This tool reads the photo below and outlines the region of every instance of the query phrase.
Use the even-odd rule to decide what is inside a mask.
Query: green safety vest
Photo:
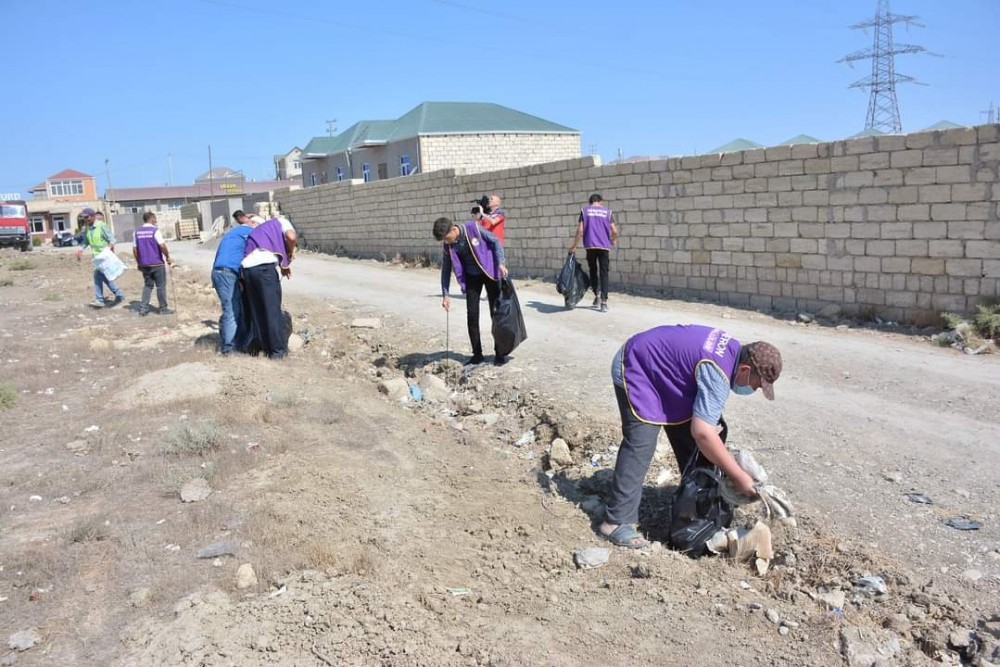
[[[106,226],[102,221],[101,223],[96,223],[86,231],[86,237],[88,245],[95,254],[100,252],[109,245],[105,239],[103,231]]]

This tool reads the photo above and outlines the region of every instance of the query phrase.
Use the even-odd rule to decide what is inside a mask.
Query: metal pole
[[[106,157],[105,162],[106,178],[108,183],[108,187],[105,194],[105,202],[107,222],[112,232],[114,232],[113,216],[112,216],[110,203],[113,199],[113,188],[110,175],[109,164],[109,159]],[[111,200],[109,200],[108,196],[111,192]]]

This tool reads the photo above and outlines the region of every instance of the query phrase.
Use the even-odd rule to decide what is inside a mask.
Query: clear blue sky
[[[851,69],[835,60],[870,45],[871,36],[846,27],[875,14],[876,0],[666,0],[638,2],[487,0],[391,0],[363,3],[245,0],[212,0],[69,2],[4,2],[4,103],[1,108],[0,192],[22,191],[63,168],[74,168],[97,176],[102,193],[107,184],[103,162],[109,158],[111,182],[118,187],[166,184],[169,178],[167,154],[173,154],[173,183],[188,183],[207,168],[207,146],[212,145],[214,165],[244,170],[248,178],[265,179],[273,175],[272,156],[326,133],[326,120],[336,118],[340,130],[361,119],[394,119],[423,101],[487,101],[503,104],[581,130],[584,154],[593,149],[609,162],[620,148],[627,155],[687,154],[707,151],[738,136],[772,145],[800,133],[836,140],[863,129],[868,95],[846,86],[869,73],[865,63]],[[943,119],[977,125],[991,100],[1000,105],[1000,0],[892,0],[893,12],[919,15],[927,28],[896,27],[896,41],[919,44],[945,57],[899,56],[896,68],[931,85],[898,88],[904,131],[915,131]]]

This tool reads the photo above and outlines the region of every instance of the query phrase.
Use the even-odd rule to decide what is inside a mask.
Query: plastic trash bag
[[[92,264],[94,269],[102,273],[109,281],[113,281],[120,277],[124,272],[126,267],[119,257],[108,247],[93,257]]]
[[[575,254],[570,251],[557,279],[557,291],[564,296],[564,300],[566,308],[573,308],[585,295],[590,285],[589,277],[577,260]]]
[[[492,335],[494,340],[496,355],[501,356],[507,356],[522,342],[528,338],[519,302],[512,281],[508,278],[502,278],[500,284],[500,294],[493,311],[493,318]]]

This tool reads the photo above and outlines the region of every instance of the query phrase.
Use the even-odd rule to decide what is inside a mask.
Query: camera
[[[471,203],[476,204],[470,212],[474,215],[482,214],[486,215],[490,214],[492,210],[489,204],[489,195],[483,195],[479,200],[471,200]]]

